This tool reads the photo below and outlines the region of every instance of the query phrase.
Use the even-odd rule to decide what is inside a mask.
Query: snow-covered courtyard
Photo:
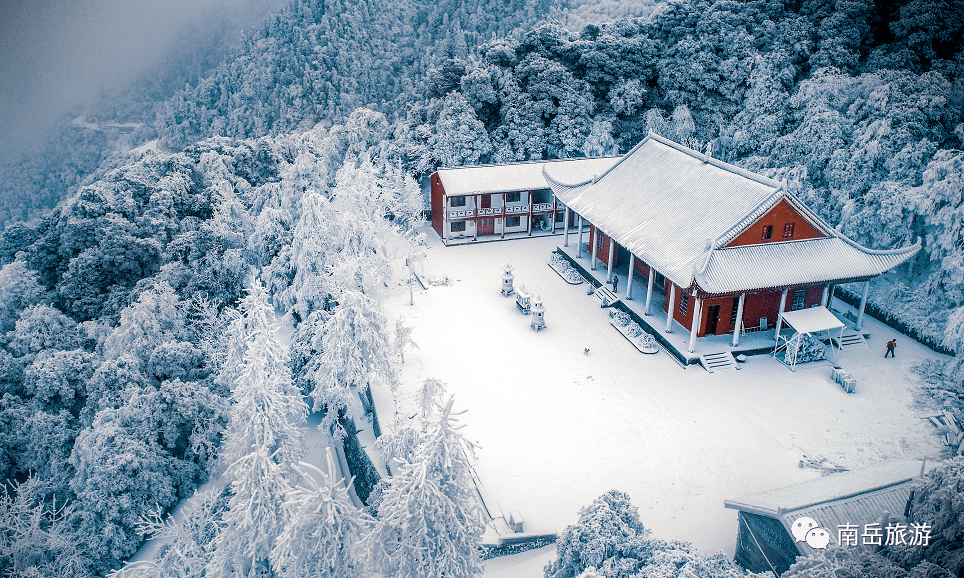
[[[415,286],[414,306],[410,306],[408,285],[401,285],[389,296],[388,310],[412,328],[418,349],[406,351],[402,386],[396,394],[381,388],[374,392],[382,429],[390,429],[394,415],[404,420],[415,414],[412,398],[416,386],[429,376],[446,381],[459,409],[465,409],[466,436],[479,442],[477,469],[490,510],[521,512],[527,533],[557,533],[576,521],[579,510],[608,489],[627,491],[655,538],[688,540],[706,554],[722,549],[732,557],[737,531],[737,512],[723,508],[723,500],[818,477],[820,471],[800,467],[801,459],[822,457],[849,469],[892,458],[937,458],[943,449],[912,393],[920,385],[911,368],[922,359],[943,357],[873,320],[865,320],[870,346],[842,352],[838,363],[859,380],[855,394],[847,394],[831,379],[829,362],[801,365],[793,372],[770,356],[753,356],[739,369],[707,373],[700,365],[684,368],[664,352],[644,356],[609,323],[608,310],[581,285],[569,285],[547,264],[552,251],[564,241],[560,236],[444,247],[430,229],[422,279],[448,277],[448,285]],[[512,299],[500,295],[501,275],[505,264],[514,266],[515,284],[544,299],[547,329],[535,333]],[[539,576],[547,553],[526,556],[525,572],[512,574]],[[885,342],[896,337],[899,343],[897,359],[883,359]]]

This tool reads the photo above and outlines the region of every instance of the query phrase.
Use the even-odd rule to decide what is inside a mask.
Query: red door
[[[493,235],[494,233],[494,218],[482,218],[477,221],[477,226],[478,236]]]

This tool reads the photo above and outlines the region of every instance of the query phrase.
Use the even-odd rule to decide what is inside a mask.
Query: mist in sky
[[[41,140],[69,108],[93,102],[103,89],[123,86],[159,62],[172,47],[182,29],[191,25],[205,26],[221,16],[236,21],[247,12],[255,19],[266,12],[264,4],[274,11],[284,4],[278,0],[266,0],[260,4],[252,0],[51,0],[0,0],[0,159],[8,158]],[[243,22],[248,27],[256,22]]]

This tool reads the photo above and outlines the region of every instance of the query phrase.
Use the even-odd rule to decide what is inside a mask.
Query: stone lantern
[[[514,276],[512,272],[514,268],[508,264],[504,266],[504,272],[502,278],[502,285],[501,292],[504,297],[508,297],[514,293],[513,282]]]
[[[546,327],[544,316],[545,309],[543,305],[543,302],[540,296],[536,296],[533,300],[533,304],[531,308],[531,316],[532,314],[531,326],[536,332]]]

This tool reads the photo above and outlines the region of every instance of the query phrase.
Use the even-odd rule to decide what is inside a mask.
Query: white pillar
[[[740,336],[742,329],[742,320],[746,293],[741,293],[738,303],[737,309],[736,324],[734,328],[734,333],[732,345],[734,347],[738,347]]]
[[[667,305],[667,316],[665,332],[670,334],[672,331],[672,325],[674,304],[675,292],[675,284],[671,282],[671,288]]]
[[[698,297],[694,299],[693,317],[691,326],[691,330],[688,349],[690,353],[694,352],[696,339],[701,319],[701,301]]]
[[[615,252],[615,244],[614,239],[610,236],[610,242],[608,258],[607,277],[607,281],[611,281],[612,277],[612,272],[614,260]]]
[[[650,316],[650,309],[652,298],[652,294],[654,283],[655,276],[655,272],[652,266],[649,266],[648,284],[647,291],[646,301],[644,311],[645,316]]]
[[[865,281],[861,300],[858,314],[856,324],[856,330],[861,332],[864,313],[865,307],[867,299],[869,288],[869,280]]]
[[[579,228],[578,239],[577,258],[581,258],[581,247],[583,236],[583,217],[579,214]]]
[[[555,198],[553,195],[552,202],[552,207],[550,219],[551,219],[551,231],[553,235],[556,227],[556,213],[557,207]]]
[[[781,328],[782,322],[782,318],[788,292],[788,288],[785,288],[782,293],[781,298],[776,325],[775,334],[775,340],[778,346],[779,340],[779,336]]]
[[[828,288],[829,288],[826,302],[827,300],[826,306],[828,310],[832,308],[833,293],[835,288],[832,284],[828,284]]]
[[[529,191],[528,204],[527,228],[527,232],[530,237],[532,234],[533,206],[533,191]]]
[[[632,283],[634,275],[634,267],[635,255],[630,251],[630,261],[628,269],[627,279],[626,300],[631,300],[631,293]]]
[[[596,247],[598,243],[599,229],[594,227],[591,232],[589,241],[591,246],[591,270],[596,270]]]
[[[830,285],[829,283],[824,286],[823,290],[820,305],[825,308],[828,304],[828,296]]]
[[[564,226],[564,246],[567,247],[569,246],[568,240],[569,238],[569,220],[570,216],[569,207],[567,206],[565,207]]]

